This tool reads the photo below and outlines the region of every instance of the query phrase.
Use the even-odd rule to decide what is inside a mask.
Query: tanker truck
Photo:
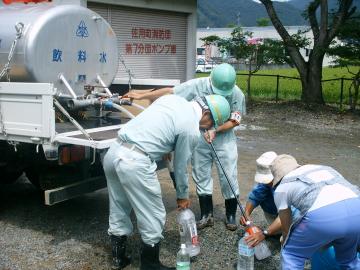
[[[49,3],[41,5],[13,5],[0,7],[0,164],[0,183],[16,181],[23,173],[36,186],[45,192],[45,204],[51,205],[84,193],[93,191],[106,186],[101,160],[101,156],[116,137],[121,125],[135,116],[128,108],[134,106],[141,111],[142,107],[119,98],[118,94],[111,92],[109,88],[117,71],[119,59],[116,36],[109,23],[96,13],[84,7],[72,5],[56,5]]]

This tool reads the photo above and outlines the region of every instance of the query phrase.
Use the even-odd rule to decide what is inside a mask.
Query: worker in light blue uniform
[[[293,156],[287,155],[279,155],[273,162],[270,167],[274,177],[273,184],[275,188],[274,200],[278,210],[281,223],[283,248],[281,253],[283,270],[292,270],[303,269],[305,260],[311,258],[315,252],[330,245],[334,247],[336,259],[340,269],[360,269],[360,261],[357,255],[357,249],[360,243],[360,191],[358,187],[350,183],[340,174],[331,167],[319,165],[308,165],[300,166]],[[300,215],[293,220],[291,216],[291,205],[300,210]]]
[[[172,88],[165,88],[143,94],[139,93],[130,93],[126,96],[135,99],[145,99],[154,100],[160,96],[167,94],[173,94],[181,96],[190,101],[195,97],[213,94],[218,94],[223,96],[228,100],[231,110],[231,116],[224,124],[203,134],[196,149],[193,154],[192,161],[192,175],[195,182],[199,199],[201,214],[200,220],[196,223],[199,230],[209,226],[214,226],[213,215],[213,204],[212,200],[213,186],[213,180],[211,176],[211,169],[214,162],[216,164],[219,177],[222,194],[225,200],[226,216],[226,228],[230,230],[236,230],[237,226],[236,217],[237,201],[208,143],[212,141],[220,159],[230,179],[231,185],[239,197],[239,191],[237,175],[237,161],[238,157],[236,137],[234,131],[234,127],[240,125],[241,118],[246,112],[245,97],[241,90],[235,85],[236,79],[236,73],[233,67],[228,64],[222,64],[215,67],[212,71],[209,77],[193,79]]]
[[[109,227],[108,231],[111,240],[113,257],[113,269],[122,269],[130,263],[130,258],[126,256],[126,239],[133,231],[133,226],[130,217],[131,210],[136,214],[138,229],[141,235],[142,245],[140,256],[141,263],[140,270],[152,270],[175,269],[163,266],[159,260],[159,243],[163,237],[162,233],[164,226],[166,213],[162,200],[161,190],[156,173],[156,161],[161,159],[163,155],[174,150],[174,171],[176,179],[176,191],[178,208],[187,208],[189,204],[187,165],[193,150],[198,142],[200,134],[199,129],[207,129],[220,124],[227,120],[230,114],[230,108],[226,99],[218,95],[207,96],[191,102],[177,96],[173,95],[163,97],[157,100],[148,108],[121,128],[118,134],[117,141],[113,143],[104,158],[103,165],[107,181],[110,205]]]

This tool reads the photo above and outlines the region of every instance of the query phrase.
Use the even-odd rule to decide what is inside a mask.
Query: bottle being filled
[[[254,253],[257,260],[262,260],[270,256],[271,256],[271,252],[264,239],[263,241],[262,241],[254,247]],[[247,221],[245,231],[250,235],[260,232],[259,228],[255,226],[249,221]]]
[[[245,240],[245,239],[249,234],[246,232],[244,236],[239,240],[238,249],[238,255],[237,270],[254,270],[254,250],[252,247],[248,246]]]
[[[189,253],[190,257],[197,256],[200,252],[200,247],[198,237],[196,224],[195,217],[193,213],[190,209],[183,209],[185,210],[181,210],[177,216],[177,221],[179,226],[180,238],[180,243],[186,245],[187,252]]]
[[[186,246],[185,244],[181,244],[181,247],[178,253],[177,252],[176,266],[176,270],[190,270],[190,256],[188,252],[187,251]]]

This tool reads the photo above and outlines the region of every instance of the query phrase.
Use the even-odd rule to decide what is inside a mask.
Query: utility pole
[[[238,12],[237,15],[237,26],[240,26],[240,12]]]

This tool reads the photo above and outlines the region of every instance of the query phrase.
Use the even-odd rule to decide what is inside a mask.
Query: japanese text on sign
[[[172,38],[172,33],[170,29],[158,28],[135,27],[131,29],[131,37],[135,42],[129,42],[125,44],[125,54],[130,55],[151,55],[161,54],[166,55],[176,54],[177,49],[176,44],[174,44],[170,41]]]
[[[176,45],[174,44],[161,44],[141,43],[127,43],[126,46],[126,54],[175,54],[176,52]]]
[[[135,39],[150,39],[163,40],[167,40],[171,39],[171,31],[168,29],[148,28],[143,28],[139,27],[141,28],[132,28],[132,38]]]

